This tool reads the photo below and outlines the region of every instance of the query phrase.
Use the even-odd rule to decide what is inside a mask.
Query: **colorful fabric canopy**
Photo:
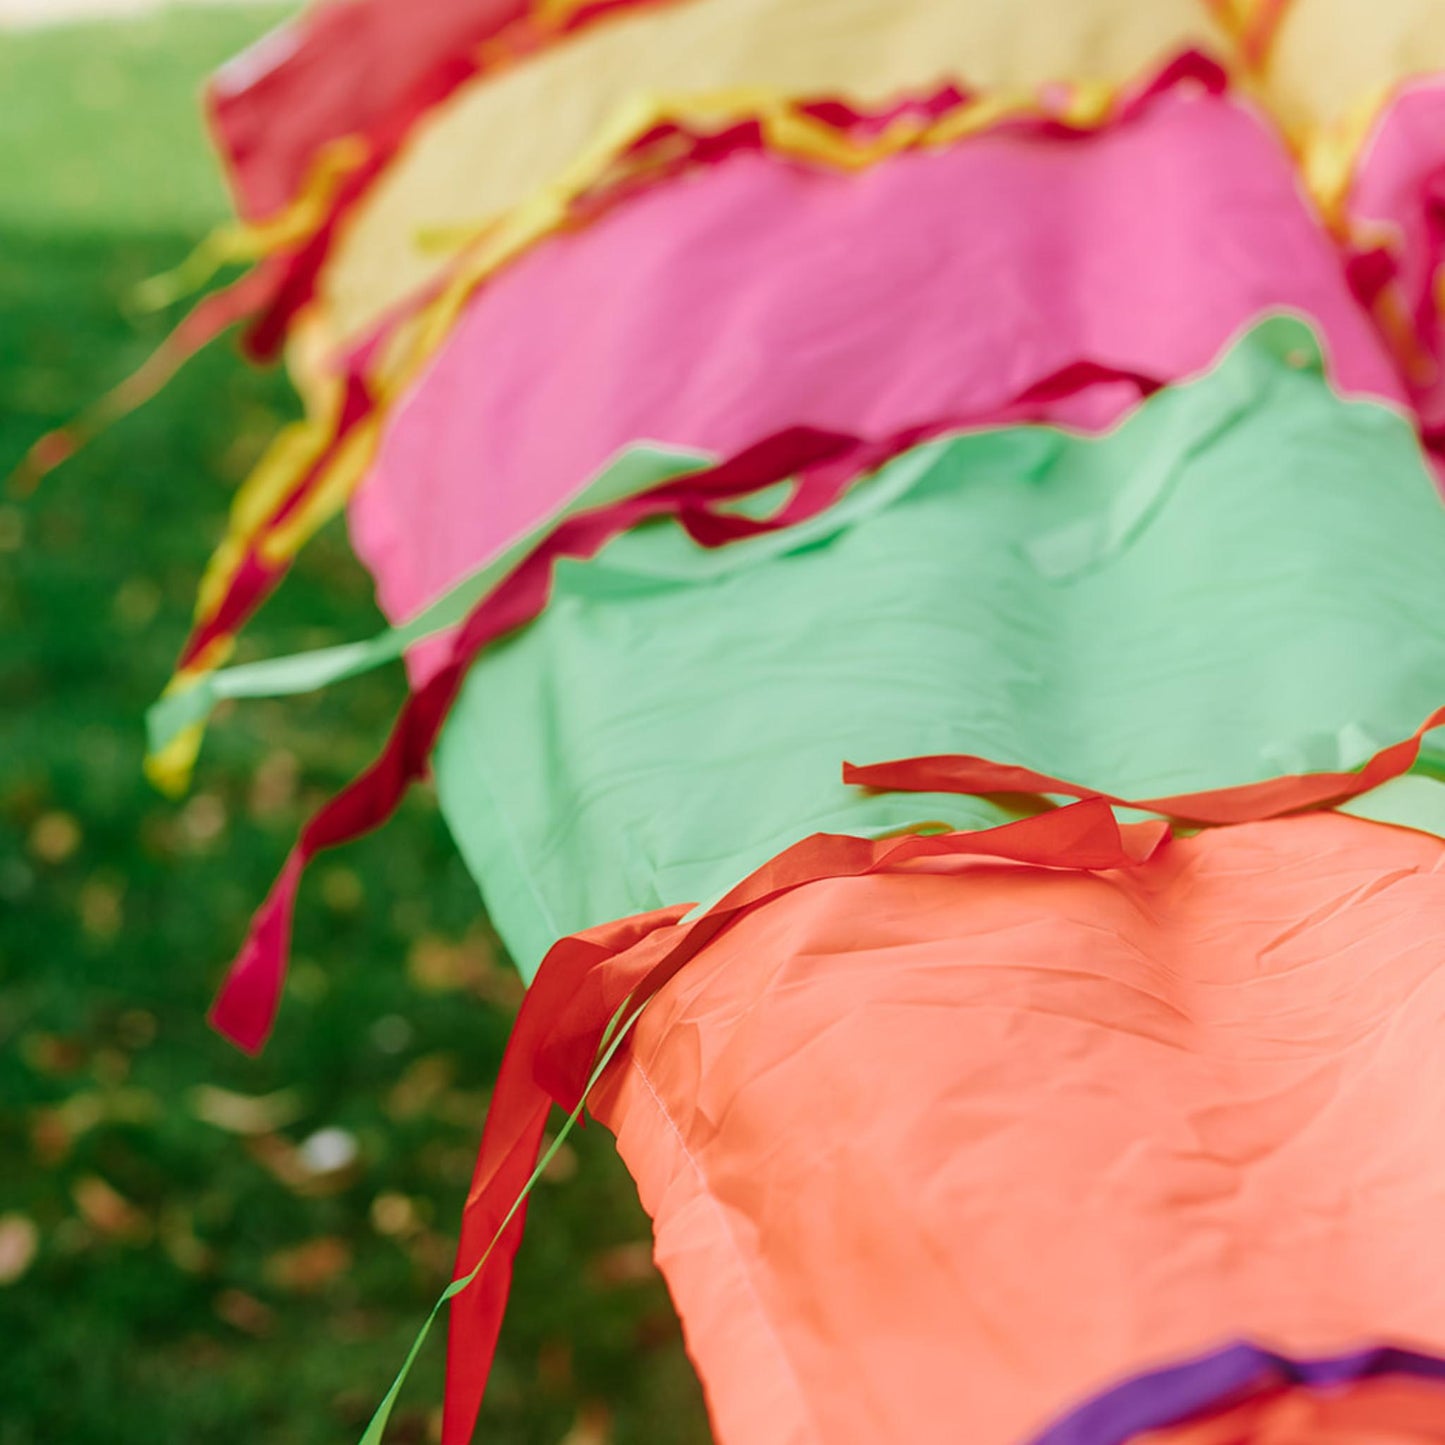
[[[379,339],[354,353],[341,376],[331,375],[313,326],[299,329],[295,355],[307,375],[316,420],[282,439],[239,499],[235,525],[207,577],[194,634],[182,659],[188,677],[220,661],[234,631],[283,573],[289,557],[365,475],[380,434],[377,424],[446,332],[445,321],[461,307],[480,279],[556,224],[560,213],[549,200],[543,211],[493,242],[485,239],[480,255],[463,265],[446,296],[411,319],[401,318]],[[1408,246],[1380,248],[1364,238],[1408,233],[1393,227],[1388,233],[1367,216],[1339,217],[1339,225],[1353,238],[1343,252],[1347,265],[1335,268],[1335,284],[1352,293],[1357,304],[1369,313],[1398,372],[1394,387],[1403,387],[1424,410],[1427,441],[1434,437],[1429,389],[1433,384],[1432,341],[1426,312],[1434,301],[1411,301],[1404,295],[1403,272],[1417,273],[1418,226]],[[861,151],[845,148],[847,165],[878,159],[927,140],[940,126],[944,137],[1002,125],[1009,133],[1059,133],[1058,114],[1075,127],[1089,120],[1131,121],[1151,108],[1158,90],[1218,87],[1220,73],[1199,62],[1172,66],[1159,81],[1104,114],[1049,92],[1036,107],[1000,111],[991,99],[953,105],[920,131],[891,127]],[[818,135],[819,116],[795,114],[787,126],[769,124],[764,131],[727,130],[720,149],[699,151],[692,163],[711,164],[743,142],[837,166],[846,158],[835,153],[840,119],[834,109]],[[1265,244],[1243,243],[1255,266],[1277,265],[1282,277],[1294,266],[1307,275],[1316,268],[1282,235]],[[1423,196],[1429,144],[1407,145],[1414,198]],[[1256,211],[1264,215],[1293,205],[1293,188],[1276,183],[1272,205],[1262,207],[1256,196]],[[489,427],[486,435],[535,435],[534,425]],[[161,772],[180,778],[189,764],[189,755],[179,755]],[[665,134],[646,154],[646,168],[658,165],[653,150],[665,151],[673,135]],[[366,521],[362,521],[362,548],[389,545],[384,537],[373,545]],[[1210,175],[1215,167],[1207,163],[1178,175]],[[1239,208],[1226,201],[1219,208],[1224,224]],[[1332,317],[1335,311],[1316,294],[1311,303]],[[1269,168],[1262,144],[1251,166]],[[1216,253],[1240,262],[1234,246]],[[1333,193],[1341,185],[1337,176],[1323,186]],[[1318,234],[1305,246],[1316,249],[1324,238]],[[1365,162],[1373,163],[1377,146],[1365,152]],[[1045,208],[1040,224],[1055,224]],[[1206,265],[1202,275],[1213,276],[1217,269]],[[989,203],[1001,202],[995,189]]]
[[[1086,134],[999,128],[936,150],[905,152],[855,176],[818,171],[751,149],[646,192],[582,230],[541,245],[474,296],[419,387],[400,405],[352,510],[352,534],[392,618],[409,617],[639,437],[728,456],[794,424],[881,438],[919,426],[993,421],[1011,401],[1087,363],[1154,387],[1201,371],[1261,310],[1294,309],[1322,326],[1338,383],[1348,391],[1404,400],[1384,344],[1351,294],[1335,251],[1298,197],[1281,144],[1237,101],[1174,86],[1113,127]],[[1035,409],[1034,417],[1098,428],[1138,401],[1139,383],[1086,388]]]
[[[714,895],[809,831],[854,832],[930,819],[983,827],[1003,815],[930,799],[860,795],[842,784],[839,760],[956,752],[1003,758],[1126,797],[1190,792],[1294,772],[1351,768],[1432,711],[1445,678],[1445,517],[1408,425],[1389,410],[1339,400],[1319,373],[1309,331],[1281,320],[1253,332],[1201,381],[1159,393],[1100,440],[1048,429],[1010,429],[953,436],[904,454],[811,523],[709,551],[666,522],[620,535],[590,561],[559,564],[550,605],[534,624],[478,658],[443,733],[435,762],[439,801],[512,955],[529,970],[557,937],[629,913]]]
[[[803,1230],[821,1237],[850,1239],[849,1257],[829,1263],[846,1298],[850,1283],[869,1280],[854,1307],[873,1294],[879,1315],[895,1321],[892,1328],[865,1329],[859,1348],[872,1348],[879,1365],[864,1368],[864,1381],[878,1370],[915,1368],[912,1356],[933,1346],[938,1360],[956,1359],[951,1344],[976,1332],[992,1336],[992,1345],[963,1356],[977,1366],[963,1380],[982,1396],[1003,1404],[993,1422],[969,1405],[949,1407],[938,1390],[956,1395],[956,1379],[931,1388],[927,1438],[951,1438],[960,1408],[969,1427],[1017,1419],[1048,1407],[1039,1397],[1041,1370],[1028,1390],[1018,1373],[1024,1334],[1003,1327],[1004,1293],[990,1298],[947,1267],[945,1322],[925,1327],[923,1314],[887,1314],[887,1301],[912,1289],[872,1273],[872,1254],[919,1247],[912,1243],[914,1218],[932,1207],[909,1192],[893,1194],[891,1170],[872,1168],[874,1133],[856,1148],[846,1140],[848,1122],[876,1120],[878,1131],[890,1131],[890,1119],[901,1126],[879,1160],[893,1164],[914,1149],[933,1162],[933,1183],[953,1175],[966,1182],[973,1147],[993,1143],[992,1158],[1009,1159],[1012,1139],[1028,1129],[1009,1131],[1010,1113],[989,1101],[992,1073],[951,1032],[955,1002],[966,996],[1001,1063],[1002,1084],[1033,1077],[1040,1098],[1056,1094],[1059,1069],[1078,1069],[1078,1109],[1107,1121],[1073,1143],[1044,1144],[1044,1152],[1087,1165],[1100,1158],[1083,1143],[1123,1150],[1118,1168],[1092,1174],[1085,1166],[1078,1192],[1040,1208],[1041,1215],[1096,1197],[1107,1214],[1115,1177],[1136,1172],[1142,1184],[1149,1172],[1139,1160],[1168,1158],[1168,1134],[1138,1132],[1144,1111],[1135,1092],[1087,1074],[1110,1052],[1110,1035],[1120,1035],[1119,1047],[1163,1045],[1187,1079],[1214,1051],[1203,1035],[1218,1026],[1219,1078],[1243,1086],[1250,1061],[1281,1083],[1292,1066],[1302,1083],[1293,1109],[1290,1090],[1241,1088],[1233,1111],[1257,1150],[1242,1144],[1232,1162],[1245,1174],[1273,1177],[1270,1121],[1281,1122],[1285,1138],[1300,1114],[1310,1112],[1306,1081],[1332,1053],[1310,989],[1340,1003],[1347,1020],[1335,1048],[1357,1068],[1378,1013],[1356,1017],[1336,986],[1330,987],[1328,957],[1347,973],[1368,952],[1371,963],[1358,972],[1362,988],[1372,988],[1372,966],[1390,958],[1388,923],[1399,898],[1379,902],[1392,885],[1418,879],[1425,894],[1439,897],[1441,840],[1419,838],[1418,866],[1389,867],[1379,876],[1353,846],[1379,843],[1397,863],[1410,833],[1385,829],[1367,834],[1336,832],[1351,860],[1342,872],[1341,857],[1326,841],[1334,828],[1373,827],[1343,818],[1288,819],[1264,828],[1245,826],[1171,843],[1167,823],[1119,825],[1107,803],[1096,798],[997,829],[936,837],[905,836],[884,842],[815,835],[758,870],[704,914],[682,918],[680,909],[655,911],[588,931],[556,945],[528,995],[491,1110],[463,1229],[462,1262],[501,1250],[481,1289],[456,1295],[449,1392],[448,1438],[462,1439],[469,1432],[505,1297],[507,1263],[521,1227],[521,1215],[505,1211],[536,1151],[553,1099],[573,1108],[586,1095],[588,1059],[602,1057],[602,1098],[608,1092],[607,1071],[630,1082],[634,1044],[619,1061],[616,1022],[623,1017],[638,1026],[668,997],[687,997],[706,970],[704,959],[726,960],[719,987],[729,988],[756,967],[767,970],[797,955],[799,973],[754,999],[735,995],[720,1005],[719,1032],[709,1040],[693,1018],[668,1031],[690,1084],[716,1065],[720,1077],[752,1082],[766,1092],[773,1077],[787,1072],[784,1055],[810,1050],[828,1084],[808,1095],[820,1110],[800,1133],[796,1114],[786,1127],[717,1101],[693,1109],[702,1084],[671,1099],[642,1083],[662,1117],[655,1142],[661,1151],[676,1148],[676,1168],[652,1206],[666,1229],[676,1225],[694,1248],[660,1252],[665,1271],[676,1282],[712,1264],[718,1288],[684,1307],[684,1329],[703,1332],[709,1344],[694,1346],[726,1374],[721,1388],[714,1379],[711,1396],[715,1424],[732,1403],[745,1410],[761,1391],[780,1407],[778,1436],[756,1413],[750,1417],[765,1438],[830,1439],[816,1423],[832,1417],[819,1383],[799,1374],[807,1342],[789,1329],[788,1317],[805,1318],[831,1342],[840,1361],[855,1347],[831,1334],[827,1318],[834,1312],[812,1310],[812,1296],[796,1288],[804,1260],[817,1259],[808,1242],[798,1236],[773,1241],[760,1226],[787,1217],[788,1205],[773,1193],[771,1177],[792,1178],[783,1155],[815,1158],[813,1136],[838,1140],[836,1163],[818,1171],[821,1212],[815,1194]],[[1233,1404],[1251,1383],[1268,1384],[1273,1371],[1247,1344],[1241,1351],[1220,1346],[1201,1357],[1147,1366],[1135,1380],[1104,1381],[1098,1393],[1068,1412],[1037,1444],[1142,1439],[1141,1433]],[[1242,1322],[1316,1316],[1323,1329],[1350,1328],[1345,1316],[1384,1298],[1365,1289],[1358,1275],[1335,1296],[1327,1287],[1297,1290],[1304,1302],[1276,1298],[1265,1274],[1265,1288],[1251,1294],[1252,1233],[1205,1229],[1190,1204],[1230,1199],[1198,1187],[1162,1195],[1163,1213],[1181,1220],[1183,1256],[1165,1266],[1166,1275],[1185,1274],[1222,1247],[1245,1292],[1224,1307]],[[941,893],[903,923],[883,904],[834,913],[818,935],[803,920],[821,888],[861,887],[868,880],[908,874],[921,889],[964,874],[976,881],[970,921],[950,922]],[[918,1027],[919,1047],[934,1062],[928,1098],[940,1079],[969,1080],[981,1106],[976,1113],[927,1109],[915,1117],[905,1100],[917,1083],[910,1064],[874,1072],[872,1044],[863,1036],[875,1022],[901,1039]],[[1321,774],[1173,801],[1182,816],[1213,814],[1248,826],[1325,796]],[[1033,878],[1042,889],[1077,889],[1091,898],[1111,877],[1123,880],[1128,900],[1117,917],[1081,917],[1079,942],[1074,947],[1037,946],[1073,915],[1067,905],[1058,912],[1015,886]],[[1228,1125],[1231,1110],[1183,1107],[1175,1116],[1179,1166],[1185,1172],[1232,1161],[1221,1134],[1201,1149],[1200,1130]],[[1194,860],[1223,849],[1215,889],[1230,892],[1243,871],[1259,866],[1265,876],[1256,881],[1271,905],[1220,914],[1209,911],[1209,894]],[[853,996],[853,1006],[827,1007],[820,1022],[796,1032],[783,1022],[810,991],[806,978],[822,979],[835,1004],[856,984],[867,988],[870,938],[880,938],[877,996]],[[1284,884],[1308,878],[1316,859],[1296,875],[1257,849],[1261,834],[1266,840],[1284,839],[1274,828],[1312,830],[1295,834],[1301,854],[1318,852],[1323,861],[1315,907],[1294,913],[1310,886],[1298,893]],[[1339,1381],[1375,1373],[1370,1366],[1404,1363],[1388,1348],[1380,1355],[1348,1353],[1300,1359],[1292,1365],[1301,1383]],[[733,1146],[770,1167],[757,1174],[745,1165],[753,1187],[718,1195],[698,1157],[715,1143],[720,1164]],[[938,926],[936,963],[922,977],[953,975],[941,986],[964,991],[947,998],[909,987],[902,962],[915,946],[927,950]],[[966,1258],[975,1246],[952,1219],[937,1218],[932,1267]],[[1314,1237],[1329,1222],[1349,1232],[1352,1211],[1339,1206],[1322,1214],[1307,1205],[1310,1195],[1286,1186],[1315,1228],[1300,1230],[1300,1215],[1275,1224]],[[1100,1043],[1074,1051],[1062,1043],[1069,1030],[1106,1003],[1117,978],[1118,1009],[1100,1019]],[[738,1073],[720,1068],[734,1037],[770,1041],[779,1050],[751,1061],[765,1067]],[[1326,785],[1368,787],[1372,780],[1409,764],[1416,745],[1400,745],[1376,756],[1362,777]],[[1016,1014],[989,990],[990,958],[1017,959]],[[895,1204],[882,1235],[872,1226],[834,1236],[831,1220],[864,1219],[882,1196]],[[1048,1178],[1053,1166],[1022,1149],[1015,1171],[1020,1199],[1032,1197],[1035,1171]],[[1043,1030],[1061,1029],[1060,1041],[1040,1055],[1013,1046],[1034,1016]],[[1432,967],[1428,944],[1416,954],[1424,973],[1404,984],[1398,999],[1412,1014]],[[781,911],[797,926],[783,929],[761,953],[748,947]],[[778,1271],[793,1278],[771,1310],[758,1290]],[[1054,981],[1075,1003],[1061,1010],[1028,988]],[[1287,996],[1272,1009],[1254,986],[1281,968],[1278,985]],[[973,1176],[981,1189],[966,1215],[991,1211],[984,1158]],[[1358,1101],[1349,1086],[1315,1099],[1313,1112],[1334,1111],[1337,1099]],[[1164,889],[1150,882],[1178,879],[1178,931]],[[1179,1343],[1201,1327],[1180,1310],[1172,1338]],[[1372,901],[1388,911],[1371,919],[1337,920]],[[1081,1316],[1099,1310],[1101,1321],[1116,1317],[1086,1296],[1077,1306]],[[849,1400],[852,1386],[841,1371],[826,1389]],[[978,927],[979,949],[971,967],[960,947]],[[841,1175],[870,1196],[856,1212]],[[722,1439],[754,1438],[729,1418]],[[1078,1366],[1066,1350],[1054,1364],[1061,1377]],[[1161,1341],[1141,1337],[1136,1348],[1156,1359]],[[847,1038],[846,1065],[832,1052],[834,1035]],[[1419,1373],[1439,1375],[1441,1362],[1426,1355]],[[812,1430],[798,1428],[800,1409],[816,1412]],[[1246,1202],[1260,1185],[1253,1178],[1239,1180]],[[896,1401],[893,1420],[908,1419],[912,1404]],[[1027,1218],[996,1223],[1005,1232],[1027,1227]],[[1294,988],[1298,970],[1315,975],[1308,988]],[[1003,1356],[1007,1366],[998,1382],[986,1378]],[[1259,1009],[1254,1053],[1247,1018]],[[1289,1050],[1290,1030],[1301,1028],[1299,1053]],[[1337,1176],[1322,1172],[1323,1190],[1338,1187]],[[1154,1070],[1139,1074],[1139,1089],[1150,1088]],[[1056,1250],[1068,1251],[1069,1234],[1055,1235]],[[1202,961],[1221,948],[1217,972]],[[1200,1271],[1202,1294],[1217,1282]],[[942,1027],[929,1044],[929,1019]],[[1404,1056],[1384,1043],[1390,1063]],[[1086,1275],[1093,1261],[1087,1255],[1078,1262]],[[773,1100],[776,1110],[790,1107],[781,1095]],[[1231,1003],[1244,1000],[1244,1013],[1231,1012]],[[1151,1213],[1145,1208],[1139,1223],[1148,1227]],[[1445,721],[1444,708],[1426,723]],[[886,1087],[902,1077],[909,1088]],[[1393,1029],[1382,1023],[1381,1036]]]
[[[626,1057],[592,1097],[638,1182],[721,1439],[759,1442],[946,1441],[966,1432],[979,1445],[1110,1436],[1056,1425],[1131,1378],[1244,1338],[1305,1360],[1363,1339],[1440,1342],[1445,1296],[1435,1285],[1401,1289],[1403,1262],[1429,1251],[1444,1181],[1425,1141],[1441,1126],[1445,1087],[1434,1058],[1445,993],[1432,931],[1445,923],[1440,840],[1322,815],[1216,831],[1175,842],[1144,864],[1101,872],[961,862],[947,872],[894,871],[803,886],[747,915],[695,957],[642,1014]],[[1368,1413],[1355,1440],[1385,1439],[1380,1415]],[[1138,1430],[1173,1424],[1166,1401]],[[1445,1430],[1445,1394],[1425,1418]]]
[[[472,1437],[550,1107],[591,1111],[613,1130],[645,1204],[720,1445],[960,1440],[986,1445],[1417,1445],[1445,1439],[1445,1295],[1422,1268],[1445,1191],[1436,1149],[1445,900],[1445,522],[1435,478],[1445,428],[1439,274],[1445,12],[1426,0],[1045,1],[819,0],[324,0],[217,79],[211,114],[260,263],[244,294],[256,351],[285,349],[309,404],[239,499],[174,686],[151,720],[160,777],[181,780],[216,699],[296,692],[405,656],[412,692],[381,757],[306,827],[217,998],[216,1024],[245,1048],[261,1047],[282,996],[291,908],[309,857],[385,820],[411,780],[434,768],[441,807],[530,988],[497,1086],[460,1232],[443,1445]],[[310,532],[343,504],[393,630],[325,653],[217,671],[236,631]]]
[[[293,40],[272,84],[220,88],[217,127],[253,207],[265,211],[300,191],[305,168],[339,135],[387,131],[406,138],[398,159],[368,189],[348,224],[349,235],[327,256],[320,291],[336,337],[353,337],[438,269],[414,243],[414,228],[480,224],[504,215],[558,177],[639,105],[659,97],[730,95],[748,100],[828,97],[868,106],[960,78],[976,91],[1028,92],[1055,80],[1123,83],[1188,46],[1215,50],[1258,81],[1258,93],[1297,135],[1336,126],[1401,79],[1445,66],[1445,18],[1429,0],[1388,0],[1364,21],[1342,0],[1212,4],[1184,0],[1138,5],[1126,0],[1056,0],[1020,7],[990,0],[954,7],[891,4],[884,0],[673,0],[669,3],[555,6],[470,0],[456,7],[389,5],[370,0],[333,61],[340,6],[323,7]],[[395,56],[379,93],[354,100],[352,88],[377,56]],[[527,62],[507,64],[509,24],[534,32],[513,42]]]

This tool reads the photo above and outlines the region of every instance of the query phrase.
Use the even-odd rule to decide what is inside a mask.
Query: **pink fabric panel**
[[[1440,363],[1445,356],[1445,329],[1437,300],[1438,271],[1445,256],[1445,81],[1435,79],[1410,84],[1391,102],[1360,158],[1346,211],[1359,246],[1383,245],[1389,257],[1389,269],[1399,289],[1395,298],[1414,340],[1401,360],[1426,436],[1438,436],[1445,428],[1445,381]]]
[[[1398,377],[1369,319],[1352,299],[1337,252],[1301,198],[1288,158],[1269,130],[1238,102],[1175,88],[1128,121],[1086,136],[1051,136],[1016,128],[982,134],[941,152],[909,152],[858,175],[838,175],[751,151],[641,194],[584,229],[539,246],[478,293],[439,355],[395,415],[373,471],[351,508],[354,544],[376,575],[381,605],[393,619],[410,615],[538,520],[624,446],[645,439],[729,454],[792,424],[883,436],[916,423],[983,421],[1032,383],[1082,359],[1172,381],[1206,366],[1230,337],[1264,308],[1290,307],[1315,318],[1343,389],[1401,399]],[[1091,429],[1111,423],[1134,398],[1133,388],[1111,387],[1061,399],[1049,416]]]

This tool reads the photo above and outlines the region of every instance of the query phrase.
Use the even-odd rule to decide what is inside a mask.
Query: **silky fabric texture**
[[[1445,517],[1407,422],[1376,404],[1340,401],[1310,362],[1309,330],[1282,318],[1254,331],[1201,381],[1156,395],[1100,440],[1034,427],[962,435],[904,454],[811,524],[708,553],[667,522],[619,536],[590,563],[559,563],[549,608],[474,664],[436,748],[435,774],[441,807],[510,950],[528,975],[554,939],[611,918],[716,895],[786,844],[812,831],[855,832],[927,819],[980,827],[977,799],[873,795],[842,785],[841,764],[953,752],[999,758],[1127,797],[1166,795],[1356,764],[1384,743],[1411,734],[1437,703],[1445,665]]]
[[[1014,1445],[1118,1378],[1242,1335],[1308,1355],[1384,1338],[1436,1349],[1445,1342],[1445,1284],[1418,1264],[1432,1250],[1445,1190],[1445,1162],[1431,1143],[1445,1123],[1439,1038],[1445,993],[1436,939],[1445,920],[1445,843],[1329,813],[1200,833],[1136,868],[1097,875],[1011,864],[957,864],[810,884],[738,919],[653,999],[593,1101],[636,1178],[721,1445],[804,1445],[899,1440]]]
[[[1336,251],[1302,203],[1288,158],[1275,138],[1237,101],[1171,89],[1127,121],[1072,139],[1013,129],[981,134],[942,151],[905,153],[858,176],[821,172],[752,152],[638,196],[584,230],[543,244],[480,290],[435,360],[389,420],[380,451],[350,510],[353,542],[375,577],[383,610],[405,619],[522,532],[623,448],[641,439],[731,455],[793,424],[881,437],[921,423],[983,421],[1012,398],[1073,362],[1093,362],[1169,382],[1202,369],[1263,308],[1292,307],[1321,326],[1337,381],[1347,390],[1401,400],[1404,391],[1378,335],[1349,292]],[[1137,389],[1123,384],[1057,400],[1049,419],[1097,428],[1137,401]]]
[[[743,90],[804,99],[839,99],[865,107],[884,106],[953,81],[982,91],[1030,89],[1054,80],[1129,81],[1183,48],[1198,45],[1226,55],[1228,46],[1199,0],[1040,0],[1023,7],[1006,0],[971,0],[966,6],[895,0],[680,0],[667,4],[620,10],[501,73],[482,76],[428,113],[351,219],[320,279],[320,304],[337,341],[357,337],[399,300],[426,285],[446,260],[416,244],[422,231],[485,223],[507,212],[552,182],[631,106],[644,99]]]

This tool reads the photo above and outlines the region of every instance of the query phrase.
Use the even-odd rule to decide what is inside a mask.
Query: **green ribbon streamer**
[[[697,451],[646,444],[630,447],[532,529],[456,585],[409,622],[362,641],[213,671],[158,700],[146,713],[148,751],[157,753],[188,727],[206,722],[218,703],[227,699],[252,699],[299,695],[360,675],[403,655],[408,647],[463,623],[474,607],[523,561],[540,539],[570,516],[633,496],[710,464],[710,459]]]

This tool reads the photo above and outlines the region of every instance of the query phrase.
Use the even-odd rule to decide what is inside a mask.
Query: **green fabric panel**
[[[1445,783],[1434,777],[1413,773],[1389,781],[1361,797],[1343,804],[1339,811],[1375,821],[1445,837]]]
[[[1282,317],[1255,328],[1202,380],[1157,395],[1102,439],[1036,426],[944,438],[895,460],[814,523],[708,553],[670,522],[652,523],[614,540],[594,561],[559,566],[555,598],[539,620],[489,650],[474,665],[436,751],[439,801],[507,944],[528,976],[556,937],[638,909],[713,897],[785,845],[816,830],[866,832],[933,818],[961,827],[988,826],[1004,815],[977,798],[865,795],[840,783],[840,763],[944,752],[983,754],[1128,796],[1169,794],[1358,763],[1382,745],[1411,733],[1445,693],[1445,516],[1408,423],[1382,405],[1342,401],[1323,379],[1317,342],[1302,323]]]

